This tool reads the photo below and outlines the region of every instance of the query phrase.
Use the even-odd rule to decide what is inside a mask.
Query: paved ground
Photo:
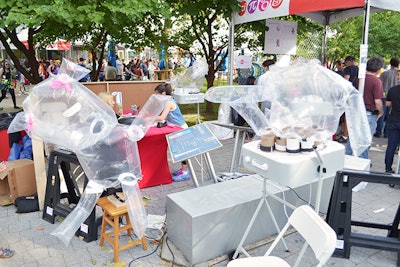
[[[58,221],[54,225],[43,220],[41,212],[22,214],[15,213],[16,209],[13,205],[5,207],[0,207],[0,246],[8,246],[17,252],[11,259],[0,259],[0,266],[121,266],[142,266],[146,267],[161,266],[172,266],[171,261],[175,261],[174,266],[185,266],[189,265],[170,242],[159,244],[159,242],[148,240],[148,250],[144,251],[139,247],[131,248],[120,253],[120,263],[113,263],[113,255],[109,245],[101,248],[98,241],[86,242],[74,237],[68,246],[63,245],[59,240],[50,234],[58,225]],[[392,188],[386,185],[368,184],[365,190],[355,193],[354,197],[357,206],[356,215],[362,218],[377,218],[380,223],[384,222],[391,223],[393,219],[393,213],[399,203],[400,197],[400,187]],[[366,267],[396,266],[397,254],[392,252],[353,247],[351,251],[350,259],[346,259],[331,257],[326,266],[359,266]],[[146,209],[148,214],[166,215],[166,195],[194,188],[192,181],[185,181],[144,189],[140,192],[149,199]],[[223,148],[211,152],[211,157],[217,172],[228,172],[233,145],[233,139],[222,141]],[[373,165],[370,170],[380,172],[384,170],[383,162],[387,139],[381,138],[374,138],[370,156]],[[271,238],[251,245],[250,253],[254,255],[264,254]],[[201,267],[206,266],[215,266],[219,267],[226,266],[227,262],[226,254],[195,266]],[[285,239],[294,252],[298,251],[300,243],[298,234],[292,234]],[[0,106],[5,108],[4,112],[13,112],[10,97],[2,102]],[[315,266],[312,255],[307,253],[302,266]],[[158,230],[148,231],[147,234],[157,239],[162,235]],[[283,253],[279,255],[286,258],[293,263],[293,253]],[[24,96],[18,96],[18,105],[20,106]],[[175,169],[179,165],[170,163],[171,169]],[[386,209],[381,212],[375,212],[380,209]],[[169,247],[174,252],[169,254]],[[125,236],[122,240],[130,239]]]

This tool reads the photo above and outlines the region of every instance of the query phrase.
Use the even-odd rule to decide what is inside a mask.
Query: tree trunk
[[[27,49],[23,43],[18,39],[16,31],[7,31],[7,35],[0,34],[0,39],[5,49],[8,56],[13,61],[14,67],[28,79],[31,84],[38,84],[41,80],[39,76],[38,70],[39,66],[36,56],[33,43],[30,43],[29,46],[32,49]],[[20,52],[24,54],[27,60],[25,66],[21,65],[19,60],[20,58],[15,51]],[[18,49],[13,51],[7,41],[7,38],[9,38],[11,42]]]
[[[215,72],[214,67],[208,68],[208,73],[206,77],[207,83],[207,89],[213,86],[214,84],[215,76]],[[206,113],[211,114],[213,113],[213,103],[207,101],[206,106]]]

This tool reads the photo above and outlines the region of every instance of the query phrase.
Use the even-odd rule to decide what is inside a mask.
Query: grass
[[[195,125],[197,121],[197,104],[181,104],[179,106],[187,124],[191,126]],[[204,103],[200,103],[199,105],[200,115],[200,120],[201,122],[206,121],[217,120],[218,116],[218,112],[219,104],[215,103],[213,103],[213,112],[211,113],[206,113],[206,100]]]
[[[189,126],[194,126],[197,122],[197,104],[180,104],[179,107],[184,117],[186,122]],[[205,102],[199,104],[200,116],[200,121],[202,122],[206,121],[217,120],[218,116],[218,111],[220,104],[218,103],[213,103],[213,111],[210,113],[206,113],[206,109],[207,101],[203,101]],[[214,82],[214,86],[221,85],[226,85],[229,83],[225,80],[219,80],[218,82],[217,78]],[[207,90],[206,81],[201,90],[204,94]]]

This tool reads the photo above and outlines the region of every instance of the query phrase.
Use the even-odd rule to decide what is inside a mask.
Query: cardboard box
[[[8,162],[6,169],[0,172],[0,195],[9,195],[13,203],[17,197],[22,196],[28,196],[36,194],[37,190],[36,185],[36,180],[34,168],[34,161],[27,159],[22,159]]]

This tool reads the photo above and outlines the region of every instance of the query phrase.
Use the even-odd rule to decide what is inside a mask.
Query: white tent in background
[[[400,4],[398,0],[307,0],[276,0],[268,2],[264,5],[253,5],[249,0],[239,1],[242,8],[241,12],[233,14],[230,32],[230,51],[229,55],[230,69],[230,73],[233,74],[233,64],[234,26],[238,24],[265,19],[291,15],[298,15],[306,17],[316,22],[326,26],[332,23],[340,21],[344,19],[364,14],[364,34],[362,42],[362,51],[360,51],[360,81],[359,90],[363,92],[365,76],[366,59],[368,52],[368,42],[369,20],[370,12],[377,12],[387,10],[400,11]],[[231,74],[230,79],[230,84],[233,84],[233,77]],[[325,41],[323,43],[323,54],[325,54]]]

